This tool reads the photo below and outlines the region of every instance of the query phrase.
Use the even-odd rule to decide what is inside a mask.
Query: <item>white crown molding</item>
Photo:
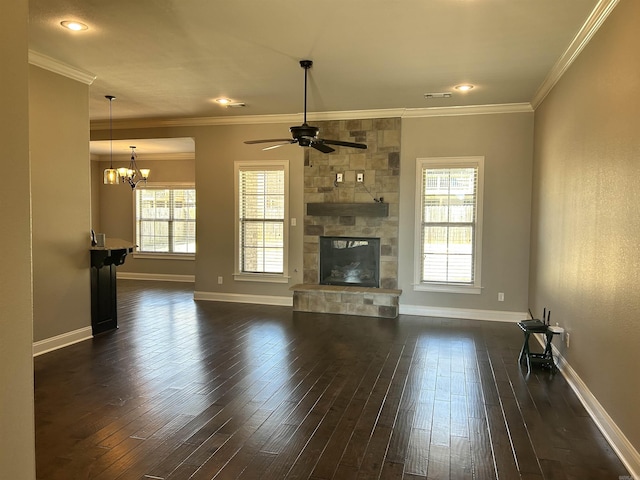
[[[383,109],[323,112],[317,112],[307,113],[308,121],[322,121],[383,118],[412,118],[450,116],[491,114],[533,112],[533,109],[529,103],[514,103],[512,104],[478,105],[443,107]],[[303,114],[265,115],[222,117],[206,117],[163,119],[133,119],[113,120],[113,129],[125,129],[171,127],[195,127],[225,125],[276,124],[274,123],[299,124],[303,119]],[[91,130],[105,130],[109,128],[109,120],[91,121]]]
[[[433,117],[456,116],[472,115],[495,114],[524,113],[529,113],[534,111],[530,103],[512,103],[510,104],[467,105],[465,106],[435,107],[411,109],[405,109],[402,118],[416,118]]]
[[[572,41],[569,46],[550,71],[536,93],[531,103],[534,109],[537,108],[586,46],[615,7],[620,0],[600,0],[594,8],[590,15]]]
[[[302,121],[302,114],[290,114],[286,115],[260,115],[246,116],[224,117],[200,117],[186,118],[164,119],[143,118],[131,119],[113,120],[113,129],[126,129],[168,127],[193,127],[223,125],[237,125],[285,123],[293,123]],[[107,130],[109,127],[109,120],[90,121],[90,126],[91,130]]]
[[[88,85],[91,85],[96,78],[96,75],[86,71],[68,65],[55,59],[29,49],[28,58],[29,63],[39,67]]]
[[[184,153],[145,153],[141,155],[141,162],[150,161],[174,161],[195,160],[195,152],[186,152]],[[91,154],[90,159],[93,161],[110,161],[111,157],[109,153],[105,154]],[[129,162],[131,155],[129,154],[118,154],[113,156],[113,162]]]
[[[33,343],[33,355],[34,357],[92,338],[92,328],[89,326],[62,334]]]

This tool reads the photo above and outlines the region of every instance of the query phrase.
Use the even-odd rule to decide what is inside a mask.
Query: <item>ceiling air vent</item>
[[[434,93],[425,93],[424,96],[425,99],[446,98],[451,98],[453,93],[449,92],[436,92]]]

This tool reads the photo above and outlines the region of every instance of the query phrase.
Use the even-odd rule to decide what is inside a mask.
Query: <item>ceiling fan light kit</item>
[[[292,138],[251,140],[243,142],[246,144],[271,143],[276,144],[264,148],[263,150],[268,150],[289,144],[297,144],[300,146],[313,148],[323,153],[330,153],[336,150],[329,145],[341,146],[350,148],[367,149],[367,144],[360,143],[319,138],[319,128],[308,124],[307,121],[307,81],[308,71],[314,63],[310,60],[300,60],[300,66],[305,70],[304,85],[304,113],[302,125],[289,127]]]

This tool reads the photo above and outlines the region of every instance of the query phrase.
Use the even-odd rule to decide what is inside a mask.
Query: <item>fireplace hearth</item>
[[[354,286],[365,287],[379,287],[380,243],[380,238],[334,237],[324,237],[320,238],[320,253],[319,284],[324,285]]]

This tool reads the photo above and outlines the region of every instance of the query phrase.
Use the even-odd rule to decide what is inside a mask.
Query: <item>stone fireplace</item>
[[[312,149],[305,149],[304,199],[305,203],[303,270],[304,284],[294,286],[294,310],[390,317],[396,318],[400,292],[397,288],[400,142],[400,118],[349,120],[314,122],[327,138],[367,143],[368,150],[341,148],[330,154],[323,154]],[[343,252],[334,253],[341,260],[335,265],[330,265],[328,274],[321,265],[321,243],[328,238],[347,241],[368,241],[376,238],[375,249],[379,251],[376,280],[353,283],[354,276],[369,277],[369,273],[363,271],[360,259],[342,263]],[[342,174],[342,182],[337,181],[337,173]],[[322,279],[332,277],[329,285]]]

